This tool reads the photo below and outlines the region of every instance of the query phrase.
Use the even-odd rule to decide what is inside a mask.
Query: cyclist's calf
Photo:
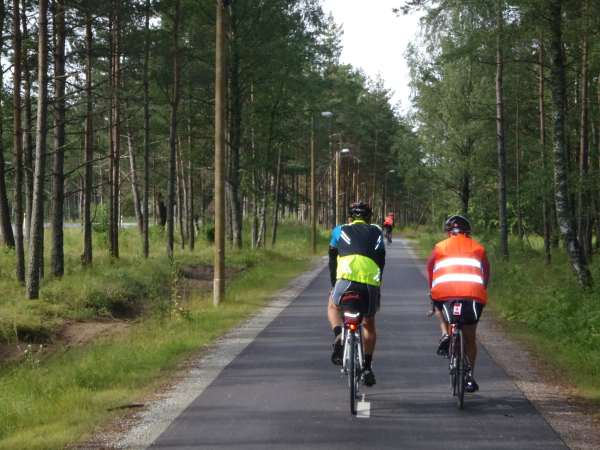
[[[469,325],[463,325],[462,327],[463,335],[465,343],[465,351],[472,369],[473,367],[474,369],[477,355],[476,334],[477,324],[471,324]]]
[[[375,316],[364,318],[363,325],[363,331],[365,354],[372,354],[374,350],[376,342],[376,337]]]

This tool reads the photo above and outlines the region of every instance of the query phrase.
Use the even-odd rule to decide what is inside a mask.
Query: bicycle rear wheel
[[[449,368],[451,381],[452,395],[455,396],[457,395],[456,388],[457,384],[456,383],[457,373],[456,354],[455,350],[456,346],[456,342],[457,340],[455,335],[452,335],[450,339],[449,352]]]
[[[356,338],[354,333],[350,333],[348,338],[347,345],[349,345],[348,352],[348,365],[347,369],[348,377],[350,400],[350,409],[352,415],[356,415],[356,409],[357,385],[358,381],[357,377],[356,358],[357,351],[356,344]]]
[[[465,382],[466,374],[466,369],[464,349],[464,342],[462,332],[458,331],[456,338],[455,352],[456,358],[456,364],[455,391],[457,399],[457,405],[459,409],[463,409],[464,405]]]

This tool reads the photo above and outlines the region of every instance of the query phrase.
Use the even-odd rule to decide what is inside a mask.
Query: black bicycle
[[[384,226],[384,236],[388,244],[391,244],[392,242],[392,227],[390,226]]]
[[[463,409],[466,378],[469,369],[469,364],[468,359],[465,353],[464,338],[462,330],[462,324],[461,317],[463,304],[459,301],[452,301],[448,306],[447,315],[450,319],[449,323],[450,327],[449,337],[450,341],[449,348],[449,369],[453,394],[456,398],[459,409]]]
[[[363,306],[364,302],[360,294],[355,292],[346,292],[341,299],[340,305],[344,311],[343,314],[343,331],[342,340],[344,347],[342,371],[347,377],[349,389],[350,408],[352,416],[357,414],[357,404],[359,396],[359,384],[364,367],[364,357],[362,335]]]

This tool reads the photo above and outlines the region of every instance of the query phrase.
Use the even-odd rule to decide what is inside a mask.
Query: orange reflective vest
[[[471,298],[485,304],[487,300],[487,292],[485,284],[484,264],[488,265],[484,247],[475,240],[462,234],[458,234],[438,243],[435,247],[432,254],[433,264],[431,279],[431,299],[439,301],[455,298]]]

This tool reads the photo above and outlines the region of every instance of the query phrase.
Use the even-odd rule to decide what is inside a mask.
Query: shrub
[[[207,242],[212,243],[214,243],[215,237],[215,230],[214,225],[210,224],[205,226],[205,230],[204,231]]]

